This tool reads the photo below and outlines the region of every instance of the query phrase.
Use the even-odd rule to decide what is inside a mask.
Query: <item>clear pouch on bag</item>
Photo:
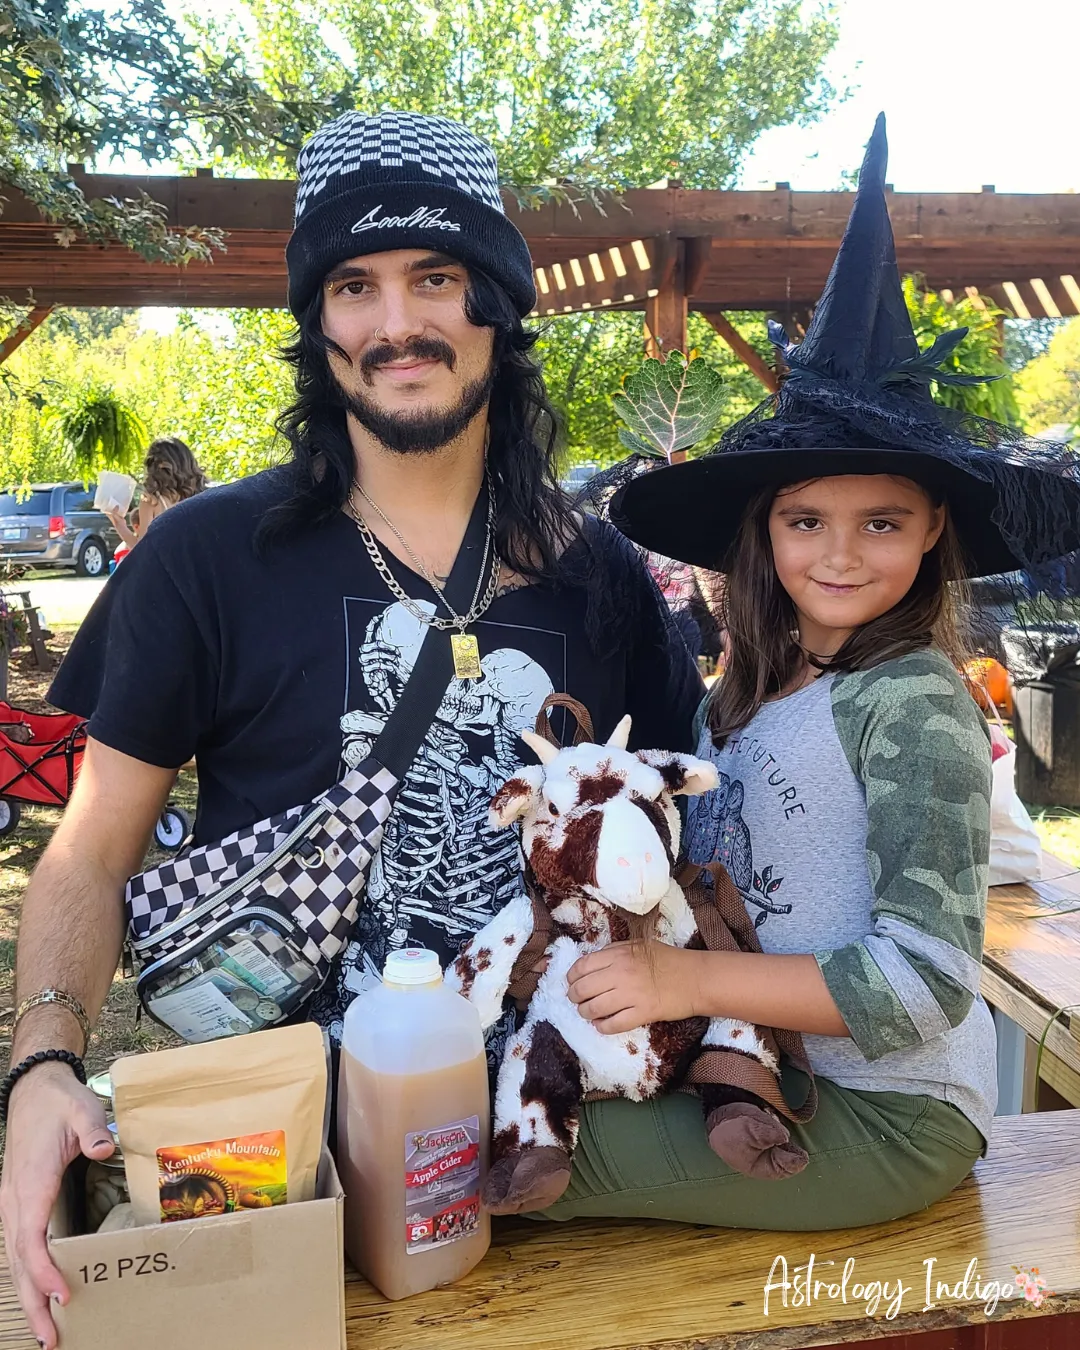
[[[285,930],[285,925],[248,914],[230,919],[197,953],[181,953],[144,969],[138,980],[139,992],[150,1015],[191,1044],[256,1031],[283,1021],[299,1008],[321,983],[317,972]]]

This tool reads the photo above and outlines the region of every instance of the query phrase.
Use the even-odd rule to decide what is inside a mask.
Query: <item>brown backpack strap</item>
[[[535,732],[557,748],[562,747],[551,726],[549,713],[552,708],[560,707],[572,714],[576,723],[576,730],[573,744],[577,745],[594,740],[594,729],[591,717],[584,705],[567,694],[553,693],[546,698],[538,714],[535,727]]]
[[[524,1009],[535,993],[539,978],[534,968],[544,954],[552,938],[554,924],[550,912],[529,886],[526,878],[526,886],[532,903],[533,915],[533,931],[514,963],[506,992]]]
[[[804,1122],[812,1118],[817,1109],[817,1091],[801,1035],[793,1030],[756,1028],[767,1043],[774,1043],[788,1071],[789,1095],[801,1099],[797,1106],[789,1105],[776,1078],[758,1062],[731,1051],[705,1048],[693,1063],[687,1081],[698,1084],[712,1082],[729,1083],[755,1092],[789,1119]],[[702,868],[689,863],[676,877],[685,894],[707,950],[761,953],[761,944],[742,898],[724,866],[714,863]],[[705,874],[712,879],[711,887],[705,884]]]

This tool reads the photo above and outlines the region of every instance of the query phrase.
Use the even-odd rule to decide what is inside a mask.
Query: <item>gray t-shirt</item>
[[[803,1036],[814,1072],[852,1090],[920,1093],[954,1104],[988,1138],[996,1100],[995,1035],[990,1013],[978,992],[985,896],[990,758],[981,717],[943,656],[927,652],[885,664],[861,675],[826,676],[791,696],[764,705],[747,727],[717,752],[704,729],[698,754],[714,761],[721,775],[719,789],[690,803],[686,846],[693,862],[722,861],[743,896],[765,953],[814,953],[853,1036]]]

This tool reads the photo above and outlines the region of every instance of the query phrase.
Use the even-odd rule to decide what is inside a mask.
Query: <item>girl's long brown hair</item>
[[[720,604],[722,620],[731,641],[724,676],[717,682],[709,705],[708,725],[718,749],[733,732],[747,726],[767,699],[780,693],[794,680],[805,657],[793,637],[797,627],[795,608],[780,582],[775,568],[769,532],[770,509],[778,489],[770,487],[757,492],[748,505],[724,566],[725,580]],[[945,502],[945,522],[939,541],[925,556],[910,591],[890,610],[856,629],[822,670],[832,672],[865,670],[883,662],[931,646],[943,651],[959,670],[967,658],[959,617],[967,600],[963,554]]]

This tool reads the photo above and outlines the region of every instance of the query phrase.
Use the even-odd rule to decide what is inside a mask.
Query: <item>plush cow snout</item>
[[[666,894],[672,882],[667,852],[651,819],[639,806],[624,798],[617,798],[605,804],[596,855],[596,886],[605,901],[633,913],[643,914],[653,909]]]

